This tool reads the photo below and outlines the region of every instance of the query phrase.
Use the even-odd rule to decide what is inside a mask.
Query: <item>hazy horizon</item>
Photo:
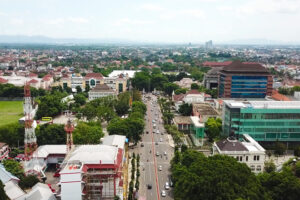
[[[296,25],[300,20],[300,0],[294,0],[181,0],[130,0],[126,1],[116,0],[110,2],[91,0],[86,3],[76,0],[66,0],[62,1],[56,0],[29,0],[25,1],[15,0],[0,0],[0,35],[43,36],[56,39],[115,39],[139,42],[166,43],[202,43],[211,39],[215,43],[227,43],[231,41],[263,40],[284,43],[300,43],[300,26]]]

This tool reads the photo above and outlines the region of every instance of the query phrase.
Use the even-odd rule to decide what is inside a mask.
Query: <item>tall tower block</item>
[[[29,160],[31,158],[32,154],[36,149],[37,147],[35,131],[33,126],[32,111],[32,100],[30,90],[30,85],[26,83],[24,87],[24,104],[25,124],[25,135],[24,140],[25,150],[25,154],[26,160]]]
[[[67,123],[64,128],[65,132],[66,130],[67,136],[66,141],[67,149],[67,153],[70,152],[73,146],[73,140],[72,133],[74,130],[74,126],[71,121],[69,117],[69,119]]]

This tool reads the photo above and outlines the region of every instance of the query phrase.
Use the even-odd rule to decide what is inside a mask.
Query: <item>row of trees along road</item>
[[[164,91],[167,95],[171,96],[173,91],[177,94],[184,93],[186,93],[187,89],[181,88],[176,84],[175,85],[174,81],[179,81],[183,78],[185,77],[190,77],[201,82],[203,77],[204,72],[201,71],[200,68],[195,67],[191,69],[192,74],[189,76],[184,72],[181,72],[177,75],[164,75],[159,68],[153,68],[151,72],[147,69],[142,69],[142,72],[140,72],[136,73],[134,78],[131,79],[132,85],[135,88],[141,91],[144,89],[148,92],[154,90],[154,88],[157,90]],[[193,84],[191,88],[192,89],[197,89],[202,92],[204,92],[213,96],[214,97],[216,97],[218,91],[214,90],[209,90],[196,84]],[[202,76],[200,77],[196,76],[199,72]]]
[[[174,196],[179,200],[183,199],[196,200],[214,200],[218,199],[239,200],[262,200],[295,200],[299,199],[300,193],[300,179],[296,176],[297,167],[291,163],[284,166],[282,172],[275,172],[271,169],[256,176],[249,168],[246,164],[237,162],[234,158],[222,155],[218,155],[207,157],[201,153],[190,149],[182,148],[182,152],[177,151],[176,149],[174,157],[171,162],[171,166],[172,178],[175,185],[174,192]],[[300,172],[300,162],[298,168]]]

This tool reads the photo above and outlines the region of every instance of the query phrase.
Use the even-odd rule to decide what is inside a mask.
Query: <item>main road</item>
[[[142,137],[142,140],[135,149],[131,150],[131,152],[140,153],[140,170],[141,174],[140,179],[139,200],[156,200],[164,199],[169,200],[173,199],[172,190],[171,186],[169,190],[165,188],[166,182],[169,182],[170,172],[170,161],[172,158],[174,153],[173,142],[170,135],[167,134],[163,126],[162,119],[162,115],[159,106],[157,102],[157,97],[153,95],[148,93],[143,97],[144,101],[147,106],[147,112],[145,120],[146,122],[145,132]],[[162,190],[164,190],[166,194],[166,198],[162,196]],[[149,184],[152,187],[148,187]]]

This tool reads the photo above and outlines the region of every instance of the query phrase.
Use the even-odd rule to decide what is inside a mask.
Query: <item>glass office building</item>
[[[245,62],[243,63],[239,61],[234,61],[229,65],[220,70],[219,75],[219,97],[228,98],[263,98],[268,95],[272,95],[272,88],[273,80],[271,74],[261,65],[257,63],[249,63]]]
[[[242,134],[248,134],[252,137],[257,141],[300,141],[300,101],[244,101],[225,100],[223,110],[223,134],[227,136],[234,135],[238,137]]]

